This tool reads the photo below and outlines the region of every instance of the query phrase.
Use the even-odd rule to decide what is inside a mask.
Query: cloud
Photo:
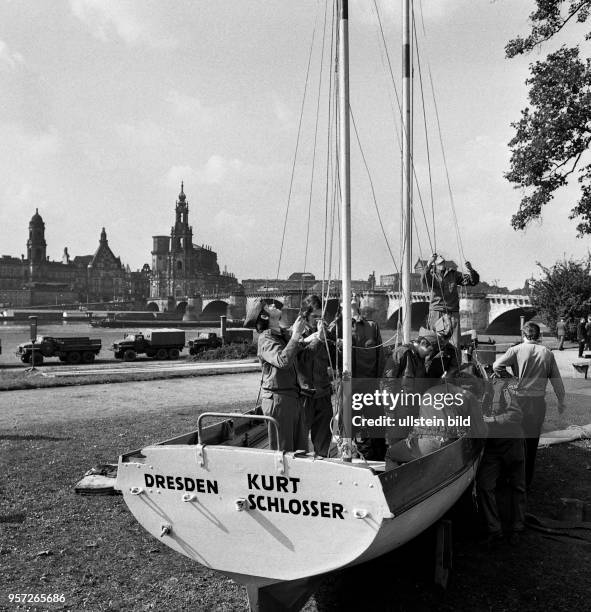
[[[272,106],[273,112],[275,116],[281,124],[283,128],[291,128],[293,124],[293,114],[290,109],[288,105],[284,102],[276,92],[272,92]]]
[[[223,209],[216,213],[213,220],[214,227],[218,230],[225,231],[227,232],[228,228],[235,228],[237,231],[234,237],[247,242],[244,230],[250,230],[254,228],[256,223],[255,218],[251,215],[235,214]]]
[[[11,52],[7,45],[4,41],[0,40],[0,70],[7,70],[14,71],[20,66],[24,65],[24,58],[20,53],[16,52]]]
[[[218,155],[212,155],[204,165],[197,169],[196,174],[197,182],[210,185],[219,184],[232,173],[240,172],[244,167],[244,163],[237,159],[227,159]]]
[[[92,35],[99,40],[107,42],[115,36],[119,37],[123,42],[130,46],[146,45],[157,48],[169,48],[175,46],[175,41],[163,35],[146,19],[141,19],[135,6],[141,6],[145,12],[145,4],[135,5],[131,2],[123,0],[70,0],[70,6],[73,14],[90,29]]]
[[[204,127],[214,125],[221,116],[220,110],[204,106],[198,98],[171,89],[165,97],[165,102],[172,106],[173,111],[178,115],[188,118]]]

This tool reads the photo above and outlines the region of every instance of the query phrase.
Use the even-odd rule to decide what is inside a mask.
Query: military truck
[[[190,355],[196,355],[206,350],[222,346],[222,341],[215,332],[202,332],[194,339],[188,341],[187,346],[188,346]]]
[[[19,359],[24,363],[31,363],[33,358],[33,347],[34,349],[34,361],[33,365],[38,365],[42,364],[45,358],[58,357],[60,361],[71,364],[88,363],[92,363],[100,351],[102,346],[101,339],[92,339],[88,337],[60,337],[38,336],[34,343],[30,341],[19,344],[16,354]]]
[[[180,354],[184,347],[185,343],[185,330],[168,328],[161,328],[159,329],[149,329],[136,332],[127,333],[124,337],[122,341],[114,343],[112,347],[115,358],[127,361],[134,361],[138,355],[145,354],[149,357],[159,360],[179,358]]]

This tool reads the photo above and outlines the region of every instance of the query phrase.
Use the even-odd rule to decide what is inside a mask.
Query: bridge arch
[[[417,330],[422,326],[426,326],[429,309],[429,302],[425,301],[411,302],[411,330]],[[399,319],[402,313],[402,308],[397,308],[390,316],[387,321],[385,327],[396,329],[398,325]]]
[[[186,312],[187,306],[187,301],[182,301],[178,302],[175,308],[175,310],[178,314],[182,314],[182,315]]]
[[[524,317],[525,322],[529,321],[536,315],[536,311],[531,307],[525,307],[522,306],[506,310],[490,321],[485,333],[493,335],[520,335],[520,325],[521,317]]]
[[[159,312],[160,310],[158,304],[157,304],[154,302],[149,302],[146,307],[148,311],[155,312]]]
[[[226,301],[220,300],[213,300],[203,307],[200,318],[203,320],[214,320],[218,320],[220,316],[226,316],[227,314],[228,305]]]

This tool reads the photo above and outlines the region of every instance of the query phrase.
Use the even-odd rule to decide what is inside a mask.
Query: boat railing
[[[197,420],[197,444],[203,444],[202,433],[202,419],[209,417],[213,418],[236,419],[242,419],[266,421],[274,426],[277,439],[279,439],[279,425],[276,419],[266,415],[236,413],[214,412],[205,412],[200,414]]]

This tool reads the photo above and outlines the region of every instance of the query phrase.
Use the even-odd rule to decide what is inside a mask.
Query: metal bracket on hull
[[[204,445],[202,444],[197,444],[195,450],[195,452],[196,460],[200,467],[205,467],[205,460]]]

